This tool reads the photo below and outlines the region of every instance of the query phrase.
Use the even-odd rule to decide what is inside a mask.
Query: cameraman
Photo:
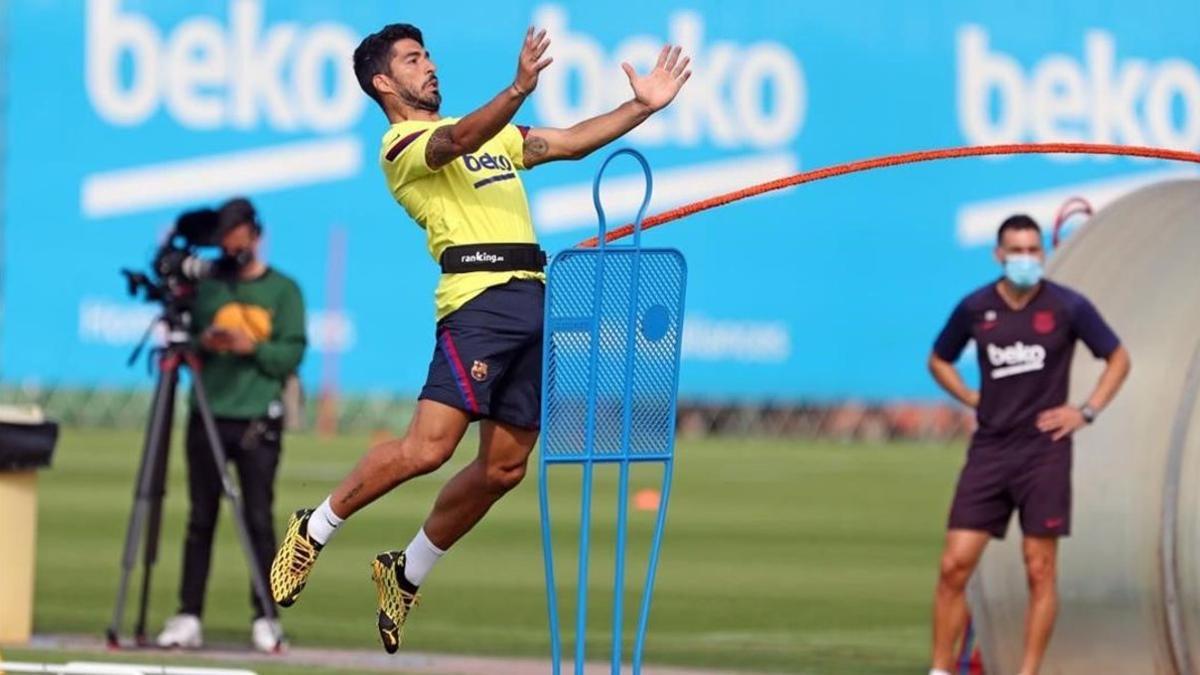
[[[276,547],[273,525],[274,482],[280,458],[283,423],[282,393],[286,379],[297,369],[306,346],[304,305],[296,282],[260,261],[258,256],[262,227],[250,202],[240,197],[224,203],[217,213],[215,240],[224,253],[213,269],[213,277],[198,283],[192,329],[203,367],[199,373],[228,459],[237,467],[245,520],[264,581]],[[222,484],[193,395],[186,439],[190,509],[184,548],[179,614],[169,619],[157,640],[160,647],[198,648],[203,644],[201,621]],[[252,590],[253,621],[251,635],[254,648],[263,651],[275,651],[278,624],[267,618]]]

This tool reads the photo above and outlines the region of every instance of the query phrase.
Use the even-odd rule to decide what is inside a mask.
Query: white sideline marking
[[[126,664],[83,662],[72,662],[65,664],[44,664],[21,662],[0,662],[0,673],[32,673],[62,675],[258,675],[253,671],[238,669],[204,668],[190,667],[170,667],[145,664]]]

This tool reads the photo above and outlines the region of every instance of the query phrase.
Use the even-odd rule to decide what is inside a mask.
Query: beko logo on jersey
[[[1043,370],[1047,353],[1045,347],[1037,344],[1028,345],[1019,341],[1014,344],[1006,347],[1002,347],[992,344],[987,344],[987,354],[992,367],[991,376],[994,380],[1025,373]]]
[[[487,152],[480,155],[463,155],[464,166],[473,173],[483,170],[500,170],[505,172],[493,174],[475,182],[472,187],[478,189],[504,181],[516,179],[516,175],[513,171],[514,165],[508,157],[503,155],[495,156]]]
[[[463,160],[467,169],[473,172],[477,172],[483,169],[512,171],[514,167],[510,159],[506,156],[494,156],[489,153],[484,153],[481,155],[476,155],[468,154],[463,156]]]

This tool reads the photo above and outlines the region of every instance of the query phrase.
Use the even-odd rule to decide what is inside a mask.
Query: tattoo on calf
[[[361,492],[364,486],[362,483],[359,483],[346,494],[340,501],[341,504],[346,504],[355,497]]]
[[[544,158],[548,152],[549,145],[545,138],[533,135],[529,135],[524,139],[523,152],[523,163],[527,166],[536,163]]]

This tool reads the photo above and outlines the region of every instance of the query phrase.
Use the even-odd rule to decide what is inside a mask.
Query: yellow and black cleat
[[[270,585],[273,598],[281,607],[289,607],[294,603],[305,585],[321,548],[307,533],[307,525],[314,510],[302,509],[291,515],[283,541],[275,556],[270,569]]]
[[[402,643],[403,631],[409,612],[418,602],[417,589],[404,578],[404,568],[405,560],[403,551],[388,551],[378,555],[372,563],[372,578],[376,585],[378,598],[377,626],[384,649],[390,654],[396,653]]]

